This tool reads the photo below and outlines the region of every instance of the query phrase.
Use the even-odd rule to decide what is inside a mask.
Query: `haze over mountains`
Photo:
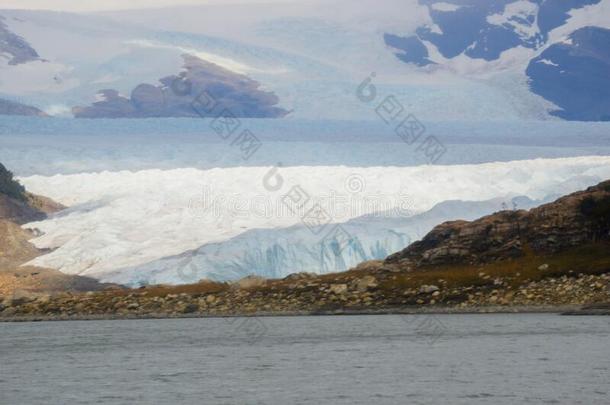
[[[47,11],[0,10],[0,51],[4,57],[0,67],[0,114],[42,115],[88,117],[181,117],[193,115],[189,102],[203,89],[213,89],[221,98],[230,93],[228,105],[237,116],[250,117],[288,117],[312,119],[370,119],[372,107],[354,98],[355,89],[373,72],[380,95],[393,95],[422,120],[561,119],[583,121],[605,121],[609,120],[610,81],[608,59],[610,16],[610,0],[522,0],[384,1],[341,1],[330,4],[317,2],[258,4],[224,4],[83,14],[72,14]],[[199,64],[199,75],[207,85],[177,96],[168,79],[190,70],[184,63],[184,55]]]

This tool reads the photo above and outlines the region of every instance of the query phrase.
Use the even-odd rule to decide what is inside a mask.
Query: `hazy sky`
[[[183,5],[241,3],[264,3],[297,1],[295,0],[0,0],[0,9],[39,9],[63,11],[82,12],[110,10],[131,9]]]

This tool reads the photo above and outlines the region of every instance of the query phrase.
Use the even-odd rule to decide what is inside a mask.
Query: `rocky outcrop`
[[[184,55],[184,71],[178,75],[170,76],[160,79],[160,86],[144,83],[134,88],[129,97],[121,95],[114,89],[101,90],[98,95],[102,100],[94,103],[90,106],[73,108],[73,113],[76,118],[139,118],[162,117],[188,117],[195,118],[204,117],[231,116],[249,118],[275,118],[284,116],[289,112],[276,106],[280,101],[275,94],[260,89],[260,84],[244,75],[237,74],[212,63],[206,62],[192,55]]]
[[[555,253],[588,243],[610,239],[610,180],[584,191],[575,193],[529,211],[502,211],[471,222],[463,221],[446,222],[436,227],[420,241],[414,243],[402,251],[388,257],[385,263],[398,265],[403,268],[412,270],[425,266],[449,264],[470,264],[485,263],[521,257],[530,249],[536,254]]]

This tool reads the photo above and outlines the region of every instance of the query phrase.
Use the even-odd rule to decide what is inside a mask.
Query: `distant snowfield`
[[[324,222],[341,223],[363,215],[386,210],[397,216],[425,212],[437,204],[447,200],[481,201],[501,197],[520,195],[539,200],[552,195],[561,195],[587,187],[610,177],[610,155],[572,158],[541,159],[472,165],[397,167],[373,167],[313,166],[280,168],[264,167],[219,168],[208,170],[190,169],[125,171],[46,176],[37,175],[18,179],[32,192],[47,196],[70,208],[45,221],[30,223],[24,227],[39,229],[43,234],[32,241],[38,248],[55,248],[53,252],[37,258],[28,264],[58,269],[64,273],[85,275],[102,279],[119,269],[133,267],[212,243],[222,243],[252,229],[280,229],[301,224],[303,214],[318,203],[327,215]]]

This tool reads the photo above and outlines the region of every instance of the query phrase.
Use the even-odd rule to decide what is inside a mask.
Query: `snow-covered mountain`
[[[462,55],[467,58],[489,61],[499,60],[505,52],[518,47],[534,50],[544,47],[554,35],[552,31],[565,25],[572,16],[572,12],[576,12],[586,7],[600,4],[601,0],[472,0],[420,0],[419,3],[428,7],[432,22],[417,28],[415,35],[402,38],[388,33],[386,42],[403,52],[396,55],[406,62],[412,62],[422,66],[436,63],[428,58],[432,52],[439,53],[444,58],[450,60]]]
[[[560,109],[551,113],[564,119],[594,121],[610,121],[610,30],[594,27],[586,27],[574,31],[567,40],[550,46],[539,56],[531,61],[526,71],[531,80],[531,88],[537,93],[554,102]]]
[[[421,67],[438,68],[447,68],[469,75],[477,76],[486,71],[513,70],[526,74],[528,84],[532,92],[543,97],[558,107],[550,114],[569,120],[594,121],[608,121],[610,108],[610,60],[608,56],[610,49],[610,2],[601,0],[479,0],[419,0],[429,10],[431,21],[418,27],[413,35],[402,36],[387,32],[384,42],[396,50],[396,56],[404,62]]]
[[[224,4],[83,14],[44,11],[0,10],[3,19],[0,34],[5,40],[1,51],[6,57],[0,65],[0,98],[36,107],[51,115],[72,115],[72,109],[110,100],[114,109],[118,105],[133,108],[133,92],[145,83],[144,99],[154,108],[136,116],[166,116],[176,113],[158,108],[158,102],[172,85],[159,80],[184,73],[184,55],[209,63],[233,75],[259,84],[262,92],[273,95],[276,109],[290,112],[288,118],[321,119],[377,119],[374,106],[355,97],[356,88],[373,73],[379,101],[393,94],[406,110],[423,120],[487,120],[536,119],[607,120],[607,94],[594,93],[591,88],[609,88],[606,65],[607,41],[587,41],[587,52],[553,60],[544,71],[529,67],[544,53],[570,40],[576,31],[594,28],[601,37],[610,26],[610,0],[407,0],[341,0],[330,2],[314,0],[308,2]],[[588,75],[590,85],[580,89],[577,104],[566,100],[562,93],[580,83],[575,75]],[[594,77],[577,67],[593,62],[599,66]],[[581,105],[600,100],[600,106],[591,113]],[[255,98],[255,104],[270,102],[268,97]],[[547,70],[556,67],[560,80]],[[236,99],[247,100],[247,93]]]

